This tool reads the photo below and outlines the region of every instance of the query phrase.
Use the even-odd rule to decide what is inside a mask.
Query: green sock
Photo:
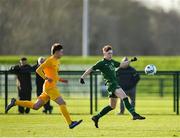
[[[104,107],[98,115],[95,115],[99,118],[98,119],[106,114],[110,111],[114,109],[112,107],[108,105],[109,106]]]
[[[133,106],[129,103],[128,97],[127,97],[123,99],[123,101],[125,105],[125,106],[127,109],[132,115],[132,116],[135,115],[135,111]]]

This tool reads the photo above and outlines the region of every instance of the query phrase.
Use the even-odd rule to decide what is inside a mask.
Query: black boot
[[[133,115],[133,120],[144,120],[146,118],[136,113]]]
[[[50,106],[48,110],[49,112],[49,114],[51,114],[53,109],[53,106]]]
[[[93,120],[96,128],[99,128],[98,124],[99,120],[100,119],[96,116],[93,116],[91,119]]]

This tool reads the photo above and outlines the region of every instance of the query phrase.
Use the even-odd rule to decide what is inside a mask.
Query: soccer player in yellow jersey
[[[25,101],[17,100],[14,98],[12,98],[10,103],[6,108],[6,112],[14,106],[16,105],[24,107],[33,108],[31,109],[37,110],[41,107],[50,99],[51,99],[57,103],[60,107],[61,112],[69,126],[70,130],[71,129],[78,125],[82,122],[82,120],[76,121],[72,121],[70,117],[68,110],[67,112],[66,104],[64,100],[59,92],[57,87],[56,85],[58,81],[65,82],[67,81],[59,77],[58,75],[59,67],[60,63],[59,60],[63,55],[63,47],[58,43],[54,43],[56,44],[52,45],[51,52],[51,56],[48,58],[47,58],[45,62],[38,67],[36,71],[45,81],[43,87],[43,91],[35,103],[34,103],[30,101]]]

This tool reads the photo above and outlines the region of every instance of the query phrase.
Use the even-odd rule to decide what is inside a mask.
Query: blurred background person
[[[19,100],[31,100],[32,87],[31,78],[31,69],[32,67],[28,64],[27,59],[28,58],[24,57],[20,59],[20,61],[19,65],[12,66],[9,71],[16,74],[17,78],[17,83],[16,83],[18,91],[18,94]],[[18,107],[18,112],[21,114],[28,113],[30,112],[30,108],[26,108],[19,106]]]
[[[36,81],[35,79],[36,87],[36,92],[37,96],[40,96],[43,90],[44,79],[37,74],[39,73],[36,73]],[[44,108],[43,112],[47,114],[49,111],[49,114],[51,114],[53,109],[53,106],[50,105],[50,99],[44,106]],[[33,66],[33,71],[35,71],[45,60],[45,58],[43,57],[39,57],[37,62],[38,63]]]
[[[136,92],[136,86],[140,79],[140,76],[135,69],[136,68],[133,68],[130,64],[126,67],[122,68],[122,67],[118,69],[116,73],[117,73],[118,82],[121,87],[125,92],[128,97],[129,97],[131,102],[130,102],[131,104],[134,108],[135,110],[135,106]],[[121,115],[124,114],[125,108],[122,100],[120,100],[120,112],[117,114]],[[128,58],[126,57],[125,56],[122,60],[122,62],[127,61],[128,61]]]

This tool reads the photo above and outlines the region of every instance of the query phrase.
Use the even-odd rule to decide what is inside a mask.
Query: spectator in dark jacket
[[[44,79],[37,74],[39,73],[36,73],[36,83],[35,81],[36,85],[36,90],[37,96],[40,96],[42,92],[43,89]],[[50,100],[44,105],[44,109],[43,112],[47,114],[49,112],[50,115],[52,112],[53,107],[50,105]],[[45,60],[45,58],[43,57],[39,57],[36,65],[33,66],[33,71],[35,71]]]
[[[20,64],[18,65],[12,66],[9,71],[16,74],[17,76],[17,83],[18,95],[20,100],[31,100],[32,85],[31,80],[31,67],[27,62],[27,58],[24,57],[20,59]],[[25,113],[29,113],[30,111],[30,109],[29,108],[25,108],[20,106],[18,106],[18,109],[19,113],[23,114]]]
[[[129,65],[127,68],[120,68],[117,70],[117,74],[118,82],[121,87],[129,97],[131,101],[131,104],[134,108],[135,110],[135,106],[136,92],[136,86],[139,80],[140,80],[140,76],[134,68]],[[117,114],[124,114],[125,109],[124,106],[123,102],[121,100],[120,102],[120,112]],[[126,57],[124,57],[122,61],[128,61],[128,58]]]

